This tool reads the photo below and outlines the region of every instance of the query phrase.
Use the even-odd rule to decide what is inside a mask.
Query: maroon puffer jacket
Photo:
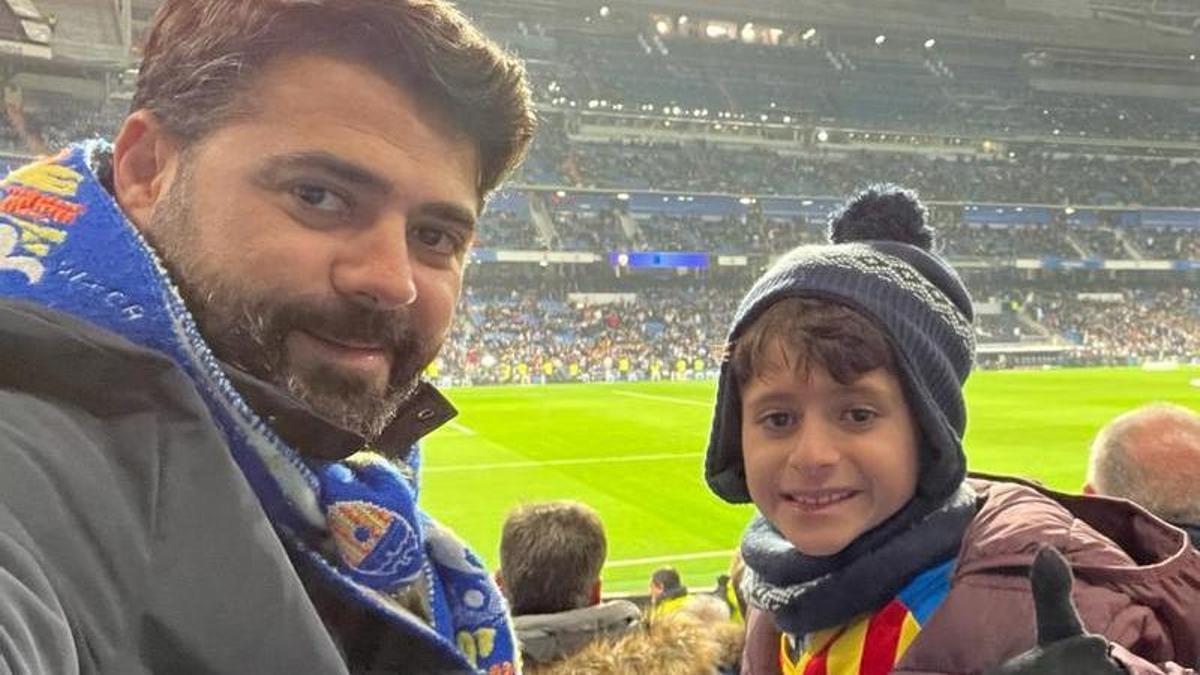
[[[1027,572],[1040,545],[1053,545],[1067,556],[1076,577],[1073,596],[1086,628],[1115,642],[1114,654],[1133,675],[1187,672],[1167,665],[1168,661],[1193,667],[1200,663],[1200,554],[1191,548],[1185,534],[1126,500],[1062,494],[1011,479],[971,479],[980,496],[980,510],[965,534],[952,575],[950,592],[895,667],[893,673],[963,675],[979,673],[1033,647],[1036,623]],[[753,608],[748,619],[748,633],[741,673],[757,675],[778,674],[779,633],[769,616]]]

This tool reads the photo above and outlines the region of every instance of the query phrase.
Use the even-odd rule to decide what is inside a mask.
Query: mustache
[[[398,354],[414,351],[418,341],[410,311],[406,308],[382,310],[350,304],[343,301],[303,298],[274,303],[261,302],[252,307],[246,307],[241,328],[251,340],[265,347],[279,348],[289,331],[298,330],[323,338],[350,343],[362,343],[375,345]]]
[[[411,318],[407,309],[389,310],[376,310],[339,303],[295,303],[279,308],[275,318],[277,326],[298,329],[324,338],[351,343],[363,343],[377,345],[394,351],[410,348],[415,341]]]

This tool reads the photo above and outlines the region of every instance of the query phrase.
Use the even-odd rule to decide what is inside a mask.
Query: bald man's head
[[[1125,498],[1135,502],[1167,521],[1181,524],[1200,525],[1200,414],[1181,406],[1170,404],[1154,404],[1141,407],[1116,417],[1101,429],[1092,443],[1086,490],[1101,494]]]

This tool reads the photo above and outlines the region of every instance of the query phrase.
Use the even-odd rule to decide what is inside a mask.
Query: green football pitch
[[[714,382],[684,382],[588,384],[450,389],[448,394],[462,414],[425,441],[422,498],[425,508],[471,543],[492,568],[497,564],[499,533],[504,514],[518,502],[569,498],[585,502],[601,512],[610,541],[603,586],[607,592],[644,591],[651,570],[665,564],[675,564],[689,587],[709,588],[724,569],[753,507],[727,505],[708,492],[702,480],[703,449],[710,420]],[[1030,476],[1059,489],[1076,490],[1083,480],[1088,442],[1099,426],[1114,415],[1144,402],[1169,401],[1200,409],[1200,368],[1151,372],[1138,369],[1100,369],[976,372],[968,384],[969,421],[965,445],[972,470]]]

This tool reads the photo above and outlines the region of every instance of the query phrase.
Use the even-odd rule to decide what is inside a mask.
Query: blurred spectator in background
[[[680,576],[676,569],[668,566],[660,568],[654,571],[650,579],[651,617],[658,618],[674,613],[681,609],[688,599],[688,590],[682,583]]]
[[[594,641],[569,658],[546,667],[526,664],[525,675],[724,675],[736,672],[736,652],[742,643],[743,630],[723,619],[715,624],[696,617],[685,610],[646,624],[616,639]]]
[[[553,501],[520,505],[509,513],[503,526],[500,548],[500,568],[497,579],[511,605],[518,641],[527,664],[550,664],[571,654],[600,637],[618,635],[639,624],[640,611],[636,605],[624,600],[602,602],[600,574],[606,555],[606,536],[598,512],[576,501]]]
[[[1161,518],[1187,531],[1194,545],[1200,547],[1200,415],[1188,408],[1171,404],[1157,403],[1138,408],[1114,418],[1101,429],[1092,443],[1085,493],[1121,497],[1137,503]]]
[[[743,642],[743,629],[729,622],[729,613],[721,600],[711,596],[689,598],[673,569],[674,588],[683,592],[673,613],[642,624],[637,606],[625,600],[600,601],[600,574],[606,555],[606,537],[598,514],[586,505],[571,500],[523,504],[509,513],[503,526],[500,557],[502,562],[496,577],[511,604],[527,675],[581,675],[587,673],[633,675],[712,675],[735,673]]]
[[[718,577],[715,594],[724,601],[729,610],[730,620],[739,624],[744,624],[746,603],[740,589],[745,566],[740,550],[737,550],[731,560],[729,572]]]

